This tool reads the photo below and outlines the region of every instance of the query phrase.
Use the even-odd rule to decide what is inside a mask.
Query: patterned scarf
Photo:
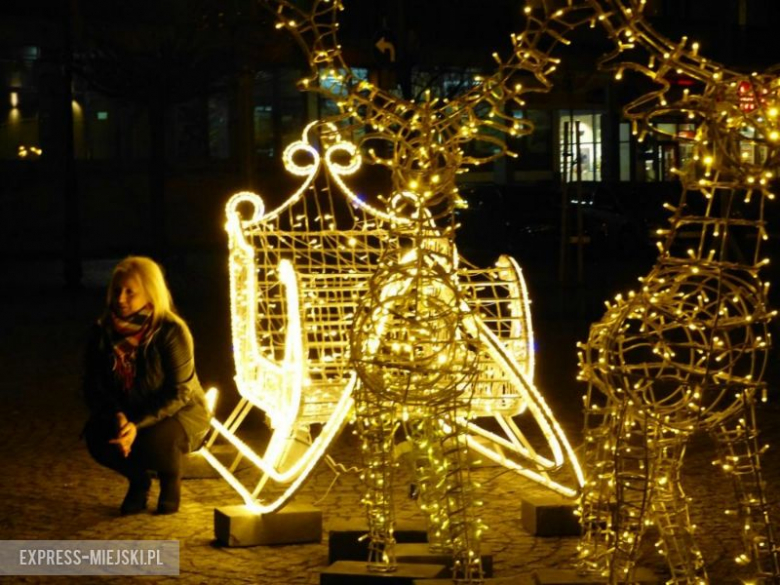
[[[152,310],[151,304],[126,318],[120,316],[113,312],[110,313],[110,320],[109,335],[113,348],[113,370],[117,378],[121,383],[125,392],[129,392],[132,387],[135,378],[137,349],[146,339],[150,330]]]

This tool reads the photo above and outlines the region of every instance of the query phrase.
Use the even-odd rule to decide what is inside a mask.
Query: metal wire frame
[[[687,40],[673,42],[654,31],[642,14],[644,1],[590,0],[600,21],[616,47],[600,64],[620,77],[635,72],[657,83],[657,88],[628,105],[624,114],[634,121],[636,134],[657,131],[651,123],[661,116],[676,115],[697,125],[692,163],[679,170],[683,191],[679,206],[672,207],[669,229],[660,230],[659,259],[637,292],[619,296],[599,323],[594,324],[580,355],[581,377],[590,384],[585,399],[586,468],[591,472],[583,492],[581,510],[584,533],[581,543],[582,569],[607,575],[611,583],[633,580],[641,540],[652,525],[659,531],[658,550],[667,556],[672,583],[708,583],[705,562],[696,544],[685,496],[680,481],[686,443],[694,432],[708,432],[719,446],[719,468],[732,477],[745,549],[735,557],[738,564],[751,564],[754,578],[780,582],[777,545],[762,479],[755,406],[767,394],[763,378],[771,339],[767,324],[777,313],[767,307],[767,284],[760,279],[760,244],[766,238],[764,203],[773,197],[770,187],[778,162],[778,79],[772,74],[743,75],[701,57],[698,45]],[[694,89],[676,87],[668,80],[672,72],[695,81]],[[753,160],[742,156],[743,149],[759,147],[763,155]],[[750,254],[735,253],[737,241],[755,246]]]
[[[349,340],[357,307],[368,295],[370,279],[375,276],[384,250],[401,248],[384,219],[368,212],[332,183],[333,168],[322,164],[328,157],[317,155],[316,163],[307,168],[313,177],[304,176],[299,196],[281,209],[265,213],[260,197],[246,193],[235,196],[229,204],[231,305],[236,381],[242,399],[224,424],[214,420],[217,431],[207,446],[211,447],[219,434],[235,443],[246,418],[255,408],[264,411],[278,444],[265,450],[276,455],[252,456],[244,448],[241,457],[252,457],[260,477],[244,482],[250,487],[239,490],[248,504],[258,505],[267,512],[277,508],[294,495],[301,474],[309,472],[349,417],[356,377],[349,356]],[[566,493],[576,493],[578,479],[557,479],[554,473],[577,463],[572,450],[532,380],[534,363],[530,308],[521,270],[510,257],[501,257],[493,268],[481,269],[458,257],[457,271],[462,311],[470,336],[482,339],[474,356],[479,374],[472,381],[472,404],[458,421],[469,429],[468,439],[498,457],[514,469]],[[310,426],[324,425],[303,457],[297,460],[285,452],[307,441]],[[550,446],[533,445],[525,436],[530,424],[549,436]],[[505,430],[502,434],[482,427],[479,417],[494,417]],[[309,147],[314,137],[306,136],[288,151]],[[322,150],[342,148],[342,143],[333,143]],[[326,180],[321,185],[313,178],[321,173]],[[294,306],[300,324],[289,313]],[[288,485],[280,494],[273,490]],[[228,467],[235,471],[236,460]]]
[[[532,380],[530,319],[525,287],[518,265],[506,257],[493,269],[481,270],[462,264],[453,241],[453,210],[459,202],[455,176],[467,168],[508,154],[504,140],[495,134],[523,135],[531,131],[531,123],[505,111],[509,101],[523,106],[523,94],[550,89],[549,75],[557,65],[552,53],[573,27],[580,9],[549,10],[529,15],[525,32],[512,36],[513,52],[506,61],[496,54],[497,69],[454,100],[442,100],[428,94],[422,102],[407,101],[354,76],[343,59],[337,37],[339,1],[313,0],[306,9],[285,0],[265,2],[277,14],[278,26],[291,32],[308,56],[312,73],[299,84],[334,100],[342,113],[328,121],[347,133],[356,126],[369,128],[356,149],[337,141],[320,155],[302,141],[299,146],[316,162],[302,165],[286,157],[292,171],[306,178],[302,187],[283,207],[267,215],[256,195],[240,194],[228,205],[228,229],[231,236],[231,294],[238,383],[243,402],[228,426],[217,430],[231,437],[250,406],[264,409],[275,432],[263,458],[254,459],[262,474],[253,492],[242,492],[251,504],[269,480],[299,482],[298,471],[323,454],[319,447],[286,468],[290,445],[299,429],[326,416],[328,421],[317,439],[330,436],[331,421],[346,418],[347,398],[354,391],[359,431],[362,437],[372,553],[369,568],[393,570],[392,470],[388,452],[397,424],[405,422],[420,463],[415,467],[425,484],[426,505],[438,546],[453,551],[456,580],[480,582],[479,521],[474,518],[465,452],[467,445],[548,486],[573,495],[583,479],[573,451]],[[329,158],[333,148],[348,153],[354,163],[358,150],[391,172],[393,190],[383,209],[364,203],[346,188],[341,178],[353,170],[352,162],[342,165]],[[303,212],[319,160],[325,160],[332,179],[358,209],[345,228],[334,227],[341,218],[333,209],[330,186],[325,191],[324,213],[317,192]],[[526,409],[546,437],[551,455],[541,455],[510,418]],[[487,430],[473,422],[476,404],[500,421],[505,437]],[[549,477],[566,463],[573,469],[575,489],[566,488]],[[495,152],[483,158],[467,154],[466,144],[487,142]],[[251,219],[241,221],[239,204],[253,205]],[[264,511],[274,509],[293,494],[290,488]],[[338,410],[327,414],[336,393]],[[469,440],[476,433],[489,443]],[[324,74],[337,83],[323,83]]]

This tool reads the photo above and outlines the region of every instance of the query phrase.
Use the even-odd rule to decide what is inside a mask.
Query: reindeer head
[[[757,189],[769,196],[768,185],[774,177],[773,171],[780,163],[780,80],[774,72],[745,74],[731,70],[700,55],[698,44],[684,37],[676,43],[657,32],[643,16],[646,0],[590,0],[594,8],[596,21],[601,23],[615,43],[615,49],[601,61],[601,65],[615,72],[615,78],[621,79],[625,71],[637,72],[654,82],[658,87],[633,101],[625,108],[625,115],[635,123],[635,132],[659,131],[650,123],[655,119],[664,116],[684,117],[697,126],[697,132],[691,140],[694,148],[693,165],[682,174],[684,184],[690,189],[734,188],[750,191]],[[687,78],[692,87],[676,87],[670,82],[671,76]],[[675,140],[687,140],[672,135]]]
[[[428,94],[420,101],[404,99],[367,81],[358,80],[344,59],[337,37],[337,12],[343,8],[339,0],[313,0],[309,10],[301,10],[289,0],[267,0],[265,4],[276,12],[279,27],[290,31],[309,57],[311,74],[300,82],[301,89],[317,92],[336,102],[340,109],[339,122],[368,128],[359,146],[366,151],[373,163],[387,167],[391,171],[393,194],[414,193],[413,199],[428,210],[428,218],[450,213],[458,198],[456,176],[469,168],[510,154],[503,137],[527,135],[534,129],[530,121],[516,118],[506,111],[509,104],[524,105],[523,96],[530,92],[547,91],[550,87],[549,75],[555,70],[558,61],[551,54],[560,43],[568,43],[565,34],[587,19],[579,16],[585,6],[574,7],[573,0],[541,0],[525,8],[527,26],[521,34],[512,35],[512,53],[505,59],[495,53],[496,69],[492,74],[476,78],[472,87],[460,95],[447,99]],[[472,155],[468,148],[478,142],[489,143],[493,152],[484,156]],[[321,71],[326,71],[340,81],[338,93],[333,90],[333,84],[322,84]]]

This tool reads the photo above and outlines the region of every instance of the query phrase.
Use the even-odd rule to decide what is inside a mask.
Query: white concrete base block
[[[215,509],[214,522],[216,539],[222,544],[232,547],[319,542],[322,538],[322,511],[312,506],[300,504],[290,504],[281,510],[270,514],[256,514],[243,505],[228,506]]]

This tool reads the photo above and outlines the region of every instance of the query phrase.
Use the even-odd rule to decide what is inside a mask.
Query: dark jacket
[[[138,348],[135,382],[129,392],[125,391],[113,371],[113,349],[105,327],[97,324],[92,332],[87,349],[84,383],[85,398],[92,417],[111,417],[120,412],[124,412],[128,419],[136,424],[138,430],[151,426],[167,417],[175,417],[180,421],[188,438],[190,450],[199,448],[209,428],[210,415],[207,409],[205,396],[195,370],[192,338],[185,324],[173,319],[164,319],[145,344]]]

